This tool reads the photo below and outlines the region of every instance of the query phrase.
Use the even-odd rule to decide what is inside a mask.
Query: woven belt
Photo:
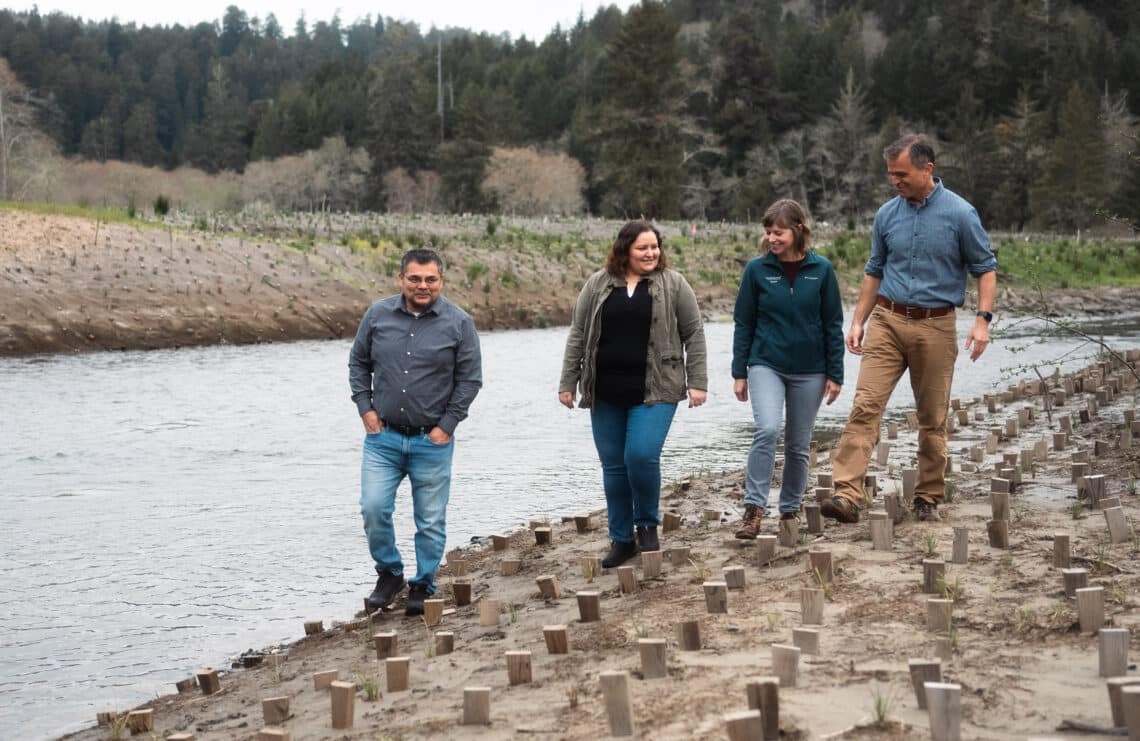
[[[876,301],[877,305],[885,308],[895,313],[906,317],[909,319],[924,319],[941,317],[956,311],[953,306],[935,308],[931,308],[910,306],[894,302],[881,296],[877,296]]]
[[[402,435],[408,437],[418,436],[428,434],[434,426],[407,426],[394,424],[383,420],[384,427]]]

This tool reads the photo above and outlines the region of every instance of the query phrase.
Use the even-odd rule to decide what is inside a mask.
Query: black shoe
[[[386,608],[404,588],[406,583],[402,576],[398,576],[387,571],[382,571],[379,576],[375,588],[367,599],[370,609],[377,610]]]
[[[926,501],[926,500],[915,498],[913,506],[914,516],[917,521],[940,521],[941,519],[937,510],[937,505]]]
[[[656,526],[638,526],[636,529],[636,538],[640,552],[660,550],[657,528]]]
[[[636,543],[630,542],[612,541],[610,553],[602,560],[602,568],[613,568],[618,566],[637,555],[639,551]]]
[[[406,604],[405,616],[419,616],[424,614],[424,602],[428,596],[428,589],[426,585],[418,583],[411,583]]]

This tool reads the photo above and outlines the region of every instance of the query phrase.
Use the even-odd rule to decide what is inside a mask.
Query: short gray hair
[[[933,146],[926,137],[920,134],[909,134],[900,138],[883,149],[883,156],[886,161],[898,159],[904,151],[908,153],[913,167],[922,168],[927,164],[935,161],[935,152]]]

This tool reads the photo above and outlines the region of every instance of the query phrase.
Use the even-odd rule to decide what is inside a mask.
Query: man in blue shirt
[[[996,260],[975,208],[933,176],[934,150],[924,137],[909,134],[884,149],[887,172],[898,195],[880,208],[874,220],[871,251],[845,346],[853,353],[863,355],[852,410],[841,437],[833,468],[834,495],[823,502],[822,514],[845,523],[858,522],[863,483],[871,453],[878,440],[883,410],[903,372],[909,370],[919,424],[918,474],[913,505],[916,520],[938,520],[937,506],[943,500],[946,459],[946,422],[957,347],[955,308],[964,305],[967,273],[978,279],[978,309],[964,346],[975,362],[987,348],[996,286]]]
[[[404,254],[398,279],[402,293],[376,301],[365,313],[349,355],[349,377],[352,396],[365,429],[360,506],[369,547],[379,579],[367,602],[371,609],[385,608],[405,588],[404,565],[395,541],[393,518],[397,488],[405,477],[410,479],[416,534],[414,540],[417,571],[412,581],[406,605],[406,615],[423,615],[424,599],[435,592],[435,574],[444,553],[446,509],[449,497],[454,432],[481,387],[481,353],[474,323],[468,314],[442,296],[443,262],[433,250],[417,249]]]

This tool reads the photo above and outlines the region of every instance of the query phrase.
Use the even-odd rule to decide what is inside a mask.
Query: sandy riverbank
[[[991,414],[982,400],[961,402],[969,421],[952,435],[954,495],[939,523],[901,522],[890,550],[872,550],[868,522],[843,526],[828,520],[822,534],[804,533],[796,547],[780,547],[771,562],[759,563],[756,542],[733,539],[742,487],[742,472],[673,483],[663,495],[663,508],[683,516],[681,528],[663,535],[663,549],[689,547],[691,560],[672,566],[667,555],[660,577],[641,579],[635,594],[621,594],[615,571],[585,578],[578,559],[605,553],[605,516],[595,515],[596,529],[582,535],[572,523],[553,523],[553,545],[538,546],[531,531],[513,533],[506,552],[478,549],[466,552],[474,604],[454,606],[451,567],[443,567],[439,580],[448,611],[437,629],[397,611],[363,620],[355,604],[330,605],[323,633],[302,639],[256,668],[222,672],[220,692],[206,697],[196,689],[150,701],[159,736],[188,731],[198,739],[254,739],[263,725],[261,699],[288,696],[290,716],[282,725],[297,739],[557,738],[592,739],[609,734],[598,674],[608,670],[630,671],[634,720],[642,739],[724,738],[724,715],[746,708],[746,679],[772,673],[771,645],[792,643],[792,629],[801,626],[800,592],[817,584],[808,567],[810,550],[830,550],[835,570],[819,631],[819,654],[801,656],[798,687],[780,689],[780,723],[784,739],[850,738],[929,739],[927,712],[918,709],[909,678],[907,659],[933,656],[939,636],[953,639],[953,653],[941,663],[944,678],[961,686],[962,738],[1008,739],[1055,735],[1066,723],[1095,730],[1082,738],[1113,739],[1105,680],[1098,676],[1097,636],[1080,630],[1075,602],[1064,597],[1061,575],[1052,565],[1054,533],[1070,534],[1073,566],[1089,569],[1088,585],[1104,587],[1106,626],[1131,629],[1132,660],[1140,647],[1140,576],[1134,566],[1140,542],[1134,535],[1111,545],[1103,512],[1085,509],[1074,519],[1077,486],[1070,475],[1073,451],[1086,452],[1092,473],[1105,475],[1108,496],[1119,496],[1125,515],[1136,518],[1140,502],[1129,482],[1140,475],[1140,444],[1125,448],[1124,416],[1135,409],[1136,379],[1127,371],[1097,365],[1067,380],[1081,379],[1087,391],[1070,395],[1048,415],[1030,383],[1010,392]],[[969,563],[946,564],[947,584],[959,586],[950,634],[927,630],[922,559],[950,559],[954,527],[969,528]],[[991,477],[1003,454],[1022,453],[1045,439],[1049,457],[1027,465],[1009,506],[1009,549],[990,548],[985,523],[991,519]],[[358,685],[352,729],[332,730],[329,690],[314,690],[313,674],[330,669]],[[410,690],[390,693],[370,635],[377,631],[396,631],[400,655],[410,657]],[[904,427],[892,444],[887,464],[870,466],[879,481],[879,497],[901,491],[900,472],[914,461],[916,433]],[[746,587],[728,592],[728,614],[707,614],[702,582],[733,566],[744,566]],[[465,686],[491,687],[491,725],[460,726]],[[641,678],[638,638],[667,638],[667,678]],[[969,451],[1030,407],[1035,418],[974,463]],[[505,651],[532,651],[533,682],[509,686]],[[674,627],[684,619],[699,619],[705,647],[698,651],[680,651]],[[542,626],[567,625],[570,653],[548,655]],[[601,621],[581,623],[575,594],[599,590]],[[1084,424],[1079,415],[1114,378],[1121,390]],[[479,626],[479,601],[501,600],[499,626]],[[541,575],[557,576],[561,598],[542,599],[534,579]],[[454,632],[454,653],[433,656],[434,631]],[[1065,415],[1074,431],[1065,451],[1051,449]],[[875,696],[890,699],[886,723],[874,724]],[[93,728],[67,738],[108,739],[110,728]],[[370,678],[378,682],[383,696],[368,702],[363,687]],[[521,560],[517,575],[500,576],[502,559]],[[724,513],[719,522],[701,519],[709,508]],[[814,473],[830,471],[824,451]]]

